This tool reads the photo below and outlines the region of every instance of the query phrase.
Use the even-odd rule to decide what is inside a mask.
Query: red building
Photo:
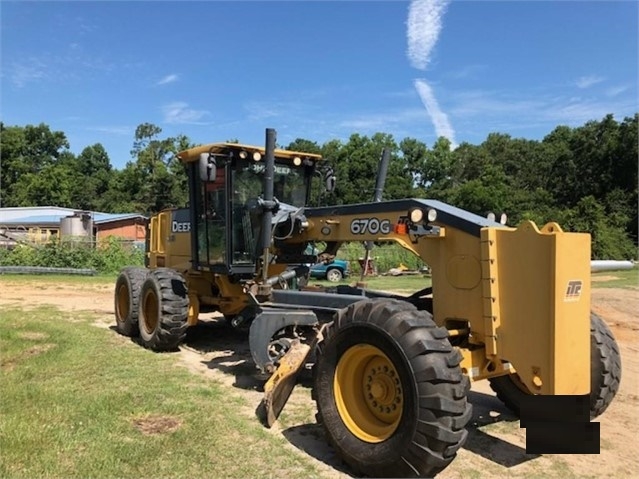
[[[55,238],[66,237],[85,237],[97,241],[113,236],[134,244],[139,247],[143,247],[148,219],[144,216],[139,214],[115,214],[76,210],[68,208],[54,207],[13,207],[9,208],[0,208],[0,245],[11,246],[18,241],[24,241],[32,243],[45,243]]]

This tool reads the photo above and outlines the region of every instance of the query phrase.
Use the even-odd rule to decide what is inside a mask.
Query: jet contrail
[[[415,0],[410,3],[407,25],[408,51],[407,53],[412,66],[420,70],[425,70],[430,60],[433,48],[437,41],[442,28],[442,19],[450,0]]]
[[[431,59],[432,51],[437,41],[442,28],[442,19],[450,0],[413,0],[410,4],[407,23],[408,57],[412,66],[422,71],[426,69]],[[437,137],[447,137],[455,149],[455,133],[446,114],[441,110],[430,85],[424,79],[418,79],[413,83],[433,123]]]
[[[441,110],[430,86],[427,82],[421,79],[417,79],[414,83],[418,93],[433,123],[437,137],[446,137],[451,143],[451,148],[455,148],[457,146],[455,142],[455,133],[446,114]]]

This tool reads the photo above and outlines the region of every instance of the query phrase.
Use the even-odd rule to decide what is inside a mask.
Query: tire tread
[[[141,334],[141,341],[143,346],[156,352],[176,350],[186,336],[189,304],[187,287],[183,277],[177,272],[168,268],[158,268],[150,272],[140,291],[140,296],[149,288],[155,288],[160,299],[159,318],[157,327],[151,335]]]
[[[116,328],[122,335],[130,337],[137,337],[139,334],[139,328],[138,324],[140,291],[148,273],[147,268],[137,267],[125,267],[120,273],[116,281],[114,299],[114,304],[116,320]],[[129,294],[129,304],[130,310],[127,318],[118,318],[118,291],[123,282],[127,287]]]
[[[317,349],[317,359],[314,369],[314,385],[312,395],[318,404],[317,419],[324,427],[327,438],[340,457],[358,474],[388,477],[432,477],[448,466],[467,437],[466,425],[472,416],[472,407],[466,399],[471,383],[461,372],[459,365],[461,354],[449,344],[447,331],[436,326],[429,312],[417,310],[412,304],[392,299],[381,298],[360,301],[349,306],[333,323],[328,325]],[[321,396],[327,393],[321,387],[318,364],[322,361],[330,345],[345,327],[357,324],[381,332],[392,339],[409,367],[415,386],[417,417],[409,438],[402,448],[382,458],[376,457],[374,465],[367,461],[366,443],[360,441],[362,450],[355,458],[341,443],[346,440],[339,430],[331,431],[334,411],[323,411]]]

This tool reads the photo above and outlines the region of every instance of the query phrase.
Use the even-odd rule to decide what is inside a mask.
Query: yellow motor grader
[[[323,174],[319,155],[275,149],[275,131],[267,128],[265,147],[220,143],[193,148],[177,154],[189,172],[190,208],[165,210],[150,220],[146,268],[125,268],[118,277],[115,289],[116,328],[154,351],[175,350],[202,312],[218,311],[235,327],[247,329],[252,357],[257,367],[271,376],[265,385],[264,410],[269,426],[277,417],[295,384],[296,374],[306,364],[313,363],[313,396],[318,406],[318,419],[339,456],[359,474],[381,477],[434,476],[449,464],[465,441],[472,408],[467,398],[471,381],[488,379],[500,399],[518,415],[524,401],[532,395],[585,396],[593,419],[607,408],[618,389],[621,371],[618,347],[607,325],[590,311],[590,235],[564,232],[553,222],[540,228],[528,221],[514,228],[438,201],[410,199],[324,207],[308,207],[312,178],[320,176],[331,189],[335,179],[330,172]],[[431,268],[432,285],[410,295],[398,295],[343,285],[331,288],[303,287],[312,263],[333,261],[341,244],[351,242],[394,242],[421,258]]]

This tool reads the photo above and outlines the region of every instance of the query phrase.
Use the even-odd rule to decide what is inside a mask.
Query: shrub
[[[133,265],[144,265],[144,252],[136,249],[116,237],[110,237],[96,244],[76,241],[54,242],[38,247],[19,245],[11,250],[0,250],[0,266],[29,266],[71,268],[84,268],[93,269],[102,274],[116,273],[126,266]]]
[[[101,272],[108,273],[116,273],[126,266],[140,266],[144,264],[144,252],[135,248],[130,245],[125,245],[122,241],[115,237],[110,236],[98,244],[94,255],[92,267]]]
[[[377,268],[378,273],[384,273],[403,264],[411,270],[417,270],[423,267],[425,263],[417,256],[397,244],[392,243],[388,244],[376,244],[370,252],[370,256]],[[361,243],[347,243],[342,246],[337,256],[342,259],[349,261],[352,270],[355,275],[361,273],[361,268],[359,264],[359,259],[365,258],[365,246]]]

